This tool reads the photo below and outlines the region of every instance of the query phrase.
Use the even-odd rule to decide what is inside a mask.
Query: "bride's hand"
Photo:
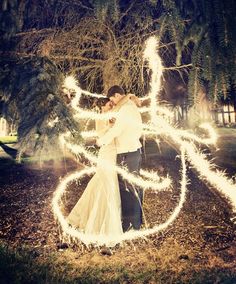
[[[99,147],[103,146],[102,145],[99,138],[97,139],[96,140],[96,145]]]
[[[141,107],[142,106],[142,102],[141,101],[138,97],[133,94],[128,94],[130,98],[130,100],[131,100],[135,103],[137,107]]]

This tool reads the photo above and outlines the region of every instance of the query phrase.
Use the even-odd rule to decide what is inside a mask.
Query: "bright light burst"
[[[199,151],[197,144],[201,143],[207,145],[216,143],[217,137],[215,131],[208,123],[200,126],[206,130],[208,134],[208,138],[202,138],[194,134],[189,131],[177,129],[168,122],[173,115],[168,109],[159,105],[159,92],[161,88],[161,81],[163,69],[161,59],[156,50],[158,46],[158,41],[156,37],[152,37],[147,40],[144,54],[144,58],[148,63],[152,73],[150,85],[150,93],[144,99],[150,98],[150,107],[140,108],[140,113],[149,112],[150,116],[150,121],[143,123],[143,136],[147,139],[153,139],[158,142],[158,136],[162,135],[165,139],[174,144],[179,151],[182,165],[181,174],[181,184],[179,201],[176,207],[164,223],[156,225],[152,228],[135,231],[132,230],[121,235],[110,237],[103,235],[89,235],[69,226],[61,210],[61,199],[69,183],[95,173],[97,161],[97,157],[82,146],[69,143],[65,139],[71,134],[65,134],[61,135],[60,140],[63,147],[67,147],[71,152],[78,156],[84,156],[92,166],[84,165],[84,169],[73,173],[62,179],[54,194],[52,205],[54,214],[62,229],[64,238],[75,241],[80,241],[87,245],[92,243],[98,245],[114,245],[126,240],[131,240],[148,236],[166,228],[175,220],[182,208],[186,198],[187,186],[187,176],[186,161],[188,161],[199,174],[199,177],[211,185],[223,195],[229,202],[236,213],[236,185],[221,172],[215,169],[214,165],[208,161],[206,156]],[[167,177],[160,177],[157,172],[151,171],[141,170],[139,178],[126,171],[126,169],[115,166],[116,171],[126,180],[133,184],[143,188],[143,190],[152,190],[156,192],[163,190],[171,189],[171,178]],[[88,119],[92,120],[101,119],[108,119],[116,115],[113,113],[100,114],[94,111],[86,110],[79,107],[79,100],[82,94],[94,97],[103,97],[103,95],[95,94],[82,90],[78,85],[75,79],[71,76],[66,78],[64,86],[69,89],[75,91],[75,96],[71,104],[75,111],[74,116],[79,119]],[[81,133],[85,139],[93,137],[97,137],[95,131],[85,131]]]

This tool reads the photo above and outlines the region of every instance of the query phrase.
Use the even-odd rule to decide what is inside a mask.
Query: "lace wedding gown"
[[[68,223],[87,234],[104,235],[113,238],[123,233],[121,221],[121,205],[118,181],[117,174],[114,168],[116,164],[116,152],[115,141],[110,144],[100,148],[98,156],[98,162],[95,175],[90,180],[84,192],[72,210],[67,218]],[[109,128],[108,122],[103,121],[99,121],[95,123],[98,136],[102,136]]]

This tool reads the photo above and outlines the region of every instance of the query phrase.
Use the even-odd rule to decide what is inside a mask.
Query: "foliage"
[[[13,117],[10,111],[17,112],[18,136],[19,148],[18,159],[20,160],[22,152],[31,151],[37,155],[43,154],[53,158],[55,156],[60,155],[60,151],[58,147],[58,135],[67,131],[71,132],[73,136],[78,136],[78,131],[79,127],[77,122],[73,118],[71,109],[66,104],[60,94],[61,82],[63,78],[56,66],[46,58],[22,59],[10,57],[12,59],[1,59],[0,68],[0,98],[5,103],[7,111],[4,115]],[[15,108],[7,107],[14,105]]]
[[[79,80],[83,87],[92,91],[100,92],[105,91],[113,84],[120,84],[124,86],[127,91],[135,91],[142,95],[147,88],[147,84],[143,78],[144,64],[142,59],[142,55],[145,39],[152,33],[156,26],[158,28],[157,22],[152,22],[152,14],[159,14],[160,7],[155,7],[147,1],[131,1],[128,3],[121,1],[118,5],[118,1],[90,1],[90,6],[82,5],[81,1],[65,1],[67,2],[48,7],[48,4],[44,4],[44,8],[37,6],[35,17],[28,21],[28,29],[34,27],[36,22],[45,22],[41,17],[40,9],[55,11],[53,17],[58,19],[50,23],[44,29],[34,30],[29,30],[18,35],[19,43],[16,50],[21,53],[34,54],[39,54],[47,56],[57,63],[63,71],[77,74]]]
[[[191,103],[196,103],[198,93],[202,86],[207,87],[209,99],[216,103],[222,95],[226,98],[232,85],[236,85],[236,58],[235,54],[236,44],[236,35],[235,31],[236,21],[234,14],[236,7],[235,1],[227,0],[228,1],[213,0],[215,1],[205,0],[199,1],[193,0],[189,1],[183,0],[178,2],[177,7],[173,5],[173,1],[165,1],[170,4],[166,5],[173,11],[178,10],[177,19],[184,19],[185,23],[184,30],[182,24],[178,30],[179,38],[177,38],[177,59],[180,59],[178,46],[182,47],[183,52],[185,47],[192,50],[191,55],[192,69],[189,78],[189,98]],[[181,54],[185,55],[185,51]]]
[[[11,1],[7,0],[3,0],[0,7],[0,35],[1,39],[0,44],[0,49],[3,50],[7,50],[13,46],[14,46],[14,41],[13,37],[17,32],[21,31],[23,23],[23,19],[24,5],[25,7],[24,1],[13,0]]]
[[[217,0],[164,0],[160,1],[152,0],[135,0],[129,1],[119,0],[94,0],[38,1],[4,0],[0,8],[0,34],[3,39],[0,44],[0,53],[2,58],[21,58],[21,63],[10,59],[11,71],[17,66],[16,70],[20,72],[19,63],[33,70],[36,60],[40,64],[44,61],[56,63],[53,72],[46,75],[42,72],[42,79],[34,79],[32,74],[28,77],[31,86],[21,89],[27,98],[23,104],[18,103],[21,99],[16,98],[19,94],[19,89],[1,87],[0,101],[7,101],[2,97],[7,97],[8,116],[13,116],[21,122],[19,129],[19,136],[29,142],[36,133],[45,133],[42,137],[46,138],[47,129],[39,118],[34,118],[37,123],[34,127],[33,115],[29,123],[22,121],[28,118],[21,107],[27,108],[29,99],[33,111],[41,98],[50,105],[49,110],[58,114],[59,109],[54,111],[54,105],[63,104],[59,94],[61,73],[71,73],[75,75],[83,88],[97,92],[105,92],[112,84],[120,84],[129,92],[142,96],[148,92],[150,75],[142,58],[145,40],[151,35],[157,35],[160,40],[159,52],[163,60],[165,71],[163,83],[164,87],[164,94],[167,91],[185,101],[187,89],[180,86],[188,83],[188,103],[195,106],[199,101],[199,94],[205,89],[210,100],[216,104],[222,96],[227,97],[232,86],[236,85],[236,72],[235,61],[236,35],[235,31],[236,21],[234,14],[236,3],[232,0],[223,1]],[[64,117],[62,124],[72,119],[64,104],[60,115]],[[1,83],[10,73],[1,67]],[[53,115],[48,113],[45,108],[41,113],[45,118]],[[50,101],[48,94],[52,93],[56,103]],[[44,97],[40,96],[39,86],[43,88]],[[11,80],[18,80],[17,76],[10,75]],[[30,125],[28,130],[24,130],[26,124]],[[30,128],[34,130],[30,136]],[[70,127],[64,124],[64,129]],[[179,94],[177,88],[182,89]]]
[[[194,103],[199,89],[203,85],[208,87],[210,96],[216,101],[221,92],[226,96],[231,85],[235,83],[235,53],[236,37],[234,32],[236,21],[233,14],[235,9],[235,1],[231,0],[225,1],[216,0],[212,1],[182,0],[145,1],[137,0],[129,1],[105,0],[76,1],[72,0],[62,1],[30,1],[23,4],[24,1],[15,1],[10,10],[18,11],[19,23],[15,24],[15,40],[19,43],[16,50],[21,53],[31,54],[38,54],[49,57],[59,65],[62,70],[77,73],[82,85],[91,90],[101,91],[106,90],[112,83],[120,83],[130,91],[135,91],[141,94],[147,90],[144,79],[145,75],[145,66],[142,60],[143,44],[146,38],[152,34],[158,35],[163,43],[162,49],[165,65],[174,69],[173,64],[177,67],[187,63],[193,65],[189,78],[189,88],[190,100]],[[9,30],[8,37],[13,34],[12,29]],[[18,33],[21,27],[22,32]]]
[[[147,283],[151,282],[160,283],[215,283],[216,281],[222,283],[233,283],[236,277],[230,269],[222,269],[218,267],[210,269],[208,268],[197,271],[187,269],[177,274],[169,268],[162,269],[154,264],[149,267],[145,267],[141,270],[134,269],[113,262],[111,266],[106,258],[104,262],[90,267],[88,266],[82,267],[81,264],[75,267],[75,259],[72,263],[68,254],[63,254],[64,261],[60,260],[60,253],[53,253],[46,255],[43,259],[35,249],[26,247],[13,250],[2,244],[0,246],[0,279],[1,283],[69,283],[129,283]],[[185,266],[182,262],[181,266]]]

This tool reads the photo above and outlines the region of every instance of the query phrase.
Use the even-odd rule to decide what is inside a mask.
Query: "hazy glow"
[[[76,79],[72,76],[67,76],[65,79],[64,83],[64,87],[65,87],[70,90],[75,90],[79,88],[78,85],[78,83]]]
[[[188,131],[178,129],[171,125],[169,119],[174,116],[168,109],[158,105],[159,98],[158,97],[161,87],[161,80],[163,69],[161,59],[156,51],[158,45],[158,41],[155,37],[151,37],[147,41],[144,53],[144,58],[148,63],[152,73],[150,85],[150,92],[146,98],[150,98],[150,107],[144,107],[140,108],[140,113],[149,112],[151,118],[147,123],[143,123],[143,135],[145,139],[154,139],[158,145],[160,134],[165,139],[174,144],[180,153],[181,163],[181,184],[179,201],[175,208],[168,218],[164,223],[156,225],[153,228],[136,231],[130,231],[112,238],[102,235],[91,235],[85,234],[76,229],[69,227],[65,217],[62,213],[61,209],[61,199],[66,190],[68,184],[74,180],[78,180],[85,176],[93,174],[96,171],[97,157],[80,145],[75,145],[68,142],[67,138],[71,134],[65,134],[61,135],[60,139],[62,146],[67,148],[73,153],[78,156],[84,156],[88,162],[82,170],[71,174],[63,179],[58,186],[54,194],[52,205],[54,214],[62,229],[64,239],[76,241],[80,241],[86,244],[109,245],[113,245],[120,242],[146,236],[156,233],[168,227],[176,218],[181,210],[186,198],[187,186],[186,159],[199,173],[199,177],[203,179],[213,186],[223,195],[226,196],[236,212],[236,185],[222,173],[214,169],[214,167],[198,149],[196,144],[202,143],[207,145],[216,143],[217,137],[214,130],[209,124],[200,126],[207,131],[208,137],[202,138]],[[141,169],[140,174],[138,177],[127,172],[125,168],[116,167],[114,168],[129,182],[146,190],[150,190],[157,191],[171,189],[171,178],[167,177],[161,177],[154,170],[150,171]],[[107,119],[116,116],[112,113],[100,114],[94,111],[86,110],[79,107],[78,104],[81,94],[97,97],[101,97],[104,95],[94,94],[80,89],[76,81],[71,77],[66,77],[65,86],[75,92],[75,96],[71,104],[75,111],[75,118],[96,120],[97,119]],[[95,131],[85,131],[81,133],[85,139],[97,137]]]
[[[146,177],[148,179],[142,179],[142,178],[135,175],[129,173],[125,168],[120,168],[122,167],[115,166],[115,170],[120,174],[121,174],[123,178],[133,184],[143,188],[144,190],[148,189],[156,191],[162,190],[167,188],[171,185],[171,181],[170,178],[162,178],[162,179],[158,176],[156,172],[152,171],[147,171],[143,170],[142,169],[140,174]],[[61,142],[63,145],[67,145],[68,149],[73,153],[77,155],[82,155],[92,163],[97,165],[97,157],[94,155],[90,153],[83,147],[79,145],[67,144],[67,143],[63,134],[60,138]],[[111,165],[104,162],[104,166],[111,168]]]
[[[55,126],[55,125],[59,120],[59,119],[57,116],[54,120],[50,120],[48,123],[48,126],[51,128]]]

